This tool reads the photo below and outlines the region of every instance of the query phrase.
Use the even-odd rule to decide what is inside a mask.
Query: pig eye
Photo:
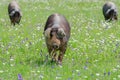
[[[62,39],[64,38],[62,37],[66,36],[62,33],[61,32],[57,33],[57,38]]]
[[[56,32],[52,31],[50,33],[50,38],[53,38],[51,37],[56,36],[57,38]]]
[[[52,30],[50,33],[50,37],[54,36],[53,35]]]

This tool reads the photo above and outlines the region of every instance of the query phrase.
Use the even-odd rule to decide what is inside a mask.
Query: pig
[[[17,2],[15,1],[13,1],[9,3],[8,8],[8,14],[12,25],[13,23],[14,27],[16,23],[19,24],[21,19],[22,15],[20,8]]]
[[[118,16],[118,14],[116,6],[113,2],[106,2],[103,6],[102,11],[103,9],[103,14],[106,21],[111,21],[119,19],[117,18]]]
[[[52,14],[48,17],[48,18],[45,25],[44,30],[45,41],[46,43],[49,54],[52,58],[52,61],[54,61],[58,63],[58,64],[62,64],[63,57],[65,53],[67,48],[67,44],[69,40],[70,36],[70,31],[71,29],[69,24],[65,17],[63,15],[56,13]]]

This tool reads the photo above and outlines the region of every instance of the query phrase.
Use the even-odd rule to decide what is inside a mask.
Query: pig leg
[[[49,54],[52,59],[51,62],[53,62],[57,61],[56,55],[57,57],[56,51],[50,48],[48,48],[48,50]]]
[[[52,57],[52,63],[53,61],[57,62],[58,61],[57,56],[57,54],[55,52]]]
[[[13,17],[10,17],[11,22],[12,23],[10,24],[15,26],[15,22]]]
[[[58,64],[62,65],[63,56],[64,56],[67,46],[64,46],[60,51],[60,53],[58,57]]]
[[[17,21],[17,25],[18,23],[19,25],[21,18],[20,16],[19,21]]]

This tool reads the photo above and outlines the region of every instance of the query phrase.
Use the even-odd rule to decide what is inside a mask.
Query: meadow
[[[105,0],[17,0],[19,3],[23,15],[21,20],[20,25],[12,26],[9,19],[8,12],[7,8],[9,3],[12,0],[0,0],[0,80],[17,80],[18,78],[18,74],[22,75],[23,80],[119,80],[120,78],[120,26],[119,13],[118,16],[118,21],[109,22],[105,22],[104,19],[102,12],[102,7],[105,2]],[[45,24],[46,21],[49,15],[53,14],[54,13],[59,13],[65,16],[69,22],[71,26],[71,35],[66,53],[64,56],[63,62],[62,66],[60,66],[50,62],[51,58],[49,56],[48,58],[48,53],[45,42],[43,32]],[[120,8],[119,6],[120,2],[119,0],[112,0],[118,7],[118,14],[120,11],[119,12]]]

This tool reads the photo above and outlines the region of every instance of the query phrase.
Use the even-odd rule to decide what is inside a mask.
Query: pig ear
[[[44,31],[44,35],[46,38],[50,38],[50,36],[51,28],[49,28]]]
[[[109,13],[114,12],[114,9],[108,9],[106,13],[107,16]]]
[[[61,38],[62,38],[66,35],[63,29],[64,28],[59,28],[58,31],[58,37]]]
[[[12,16],[16,13],[15,12],[14,10],[8,15]]]

